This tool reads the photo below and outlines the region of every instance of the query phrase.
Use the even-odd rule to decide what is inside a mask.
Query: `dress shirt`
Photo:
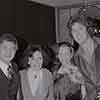
[[[9,65],[5,64],[4,62],[0,60],[0,67],[3,73],[4,73],[7,78],[8,76],[8,71]],[[11,65],[11,64],[10,63],[10,65]]]

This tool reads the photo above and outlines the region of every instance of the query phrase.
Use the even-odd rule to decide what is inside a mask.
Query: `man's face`
[[[87,31],[86,27],[80,23],[76,22],[72,25],[72,35],[76,42],[80,44],[84,43],[86,40],[88,35],[86,34],[88,34]]]
[[[4,40],[1,44],[0,42],[0,60],[4,61],[3,62],[8,64],[14,57],[17,49],[15,44],[13,42],[7,41]]]

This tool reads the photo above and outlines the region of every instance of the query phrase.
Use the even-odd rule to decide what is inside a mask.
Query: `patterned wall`
[[[58,23],[57,28],[56,39],[57,42],[67,41],[72,42],[71,40],[72,40],[69,35],[69,31],[67,27],[67,23],[70,17],[71,16],[72,16],[78,12],[80,8],[72,8],[70,9],[59,9],[58,14],[58,18],[57,16],[58,20],[57,19]],[[96,6],[100,8],[100,5],[98,5]]]

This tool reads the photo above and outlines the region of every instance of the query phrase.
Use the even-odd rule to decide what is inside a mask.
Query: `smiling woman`
[[[47,62],[46,56],[47,56],[44,51],[40,46],[35,46],[30,44],[26,49],[24,53],[25,55],[23,59],[24,60],[23,63],[25,65],[26,69],[21,71],[20,74],[21,74],[22,90],[24,98],[24,100],[54,100],[54,99],[53,92],[54,94],[53,87],[53,80],[51,72],[47,69],[44,67],[48,66],[46,62]],[[25,57],[25,61],[24,59]]]
[[[82,75],[78,69],[74,64],[72,59],[74,52],[73,54],[73,49],[71,44],[67,42],[68,43],[64,42],[60,42],[62,43],[59,43],[58,52],[57,56],[61,64],[60,67],[55,74],[55,100],[81,100],[81,90],[80,88],[83,83],[84,85],[84,77],[83,79]]]

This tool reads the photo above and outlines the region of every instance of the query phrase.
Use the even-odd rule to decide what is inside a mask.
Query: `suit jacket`
[[[76,67],[77,65],[79,69],[82,74],[83,74],[85,81],[87,92],[87,100],[95,100],[96,96],[97,96],[97,92],[100,88],[100,45],[97,45],[97,46],[94,51],[93,55],[93,59],[91,63],[88,63],[86,59],[83,57],[84,53],[83,54],[82,49],[79,49],[79,50],[74,57],[74,61],[76,65]]]
[[[0,68],[0,100],[18,100],[16,98],[18,90],[20,86],[20,79],[18,71],[18,69],[15,63],[12,63],[12,71],[13,69],[12,79],[8,79],[2,71]]]

